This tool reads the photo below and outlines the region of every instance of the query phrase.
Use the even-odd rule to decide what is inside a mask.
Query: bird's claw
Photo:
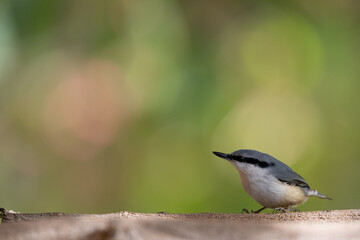
[[[276,208],[273,210],[273,213],[279,212],[284,213],[288,211],[287,209],[280,207]]]
[[[291,208],[293,209],[289,209],[289,212],[300,212],[300,210],[296,208]]]
[[[248,210],[245,208],[243,208],[241,213],[245,213],[249,214],[250,213],[249,210]],[[252,209],[251,212],[253,212]]]
[[[295,208],[290,208],[292,207],[287,208],[279,207],[280,208],[275,208],[273,212],[273,213],[278,212],[284,213],[291,212],[300,212],[300,210]]]

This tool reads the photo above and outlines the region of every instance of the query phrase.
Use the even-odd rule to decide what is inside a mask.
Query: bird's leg
[[[282,207],[277,207],[279,208],[275,208],[273,212],[273,213],[278,212],[282,212],[283,213],[287,212],[287,209],[286,209]]]
[[[286,208],[281,207],[277,208],[274,209],[273,213],[275,213],[277,211],[284,213],[291,212],[298,212],[301,210],[294,208],[293,209],[291,204],[290,206],[289,206]]]
[[[294,207],[293,209],[291,204],[287,209],[287,212],[300,212],[300,210],[295,208]]]
[[[249,211],[245,208],[244,207],[241,213],[245,213],[249,214]]]
[[[256,211],[252,211],[252,213],[259,213],[263,210],[267,208],[265,207],[263,207],[261,208]]]
[[[300,212],[300,210],[296,208],[291,208],[293,209],[289,209],[289,212]]]

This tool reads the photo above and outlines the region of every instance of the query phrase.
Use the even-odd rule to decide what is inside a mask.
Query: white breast
[[[261,168],[257,166],[244,163],[233,162],[233,164],[238,170],[240,174],[242,183],[244,189],[249,195],[263,206],[268,208],[287,207],[291,205],[295,206],[301,203],[305,200],[305,196],[302,190],[298,187],[290,186],[277,180],[275,177],[270,174],[267,168]]]

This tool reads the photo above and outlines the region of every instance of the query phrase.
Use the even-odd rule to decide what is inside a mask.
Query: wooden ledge
[[[290,239],[295,238],[314,239],[318,238],[327,239],[357,239],[360,235],[360,210],[339,210],[267,214],[232,214],[210,213],[181,214],[159,213],[155,214],[124,212],[105,214],[77,214],[55,213],[18,213],[1,209],[2,223],[0,227],[0,239],[47,239],[51,240],[68,239],[155,239],[272,239]]]

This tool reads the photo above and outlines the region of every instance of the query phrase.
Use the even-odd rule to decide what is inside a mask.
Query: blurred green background
[[[299,209],[308,210],[360,208],[360,160],[360,107],[360,4],[355,1],[260,1],[211,0],[195,1],[157,0],[145,1],[81,0],[75,1],[61,0],[1,0],[0,5],[0,207],[26,212],[53,211],[84,213],[104,213],[124,210],[142,212],[241,212],[242,208],[256,209],[261,207],[242,190],[239,174],[229,163],[212,155],[213,150],[227,152],[246,148],[259,150],[270,154],[289,165],[306,179],[312,187],[335,199],[330,201],[313,198]]]

